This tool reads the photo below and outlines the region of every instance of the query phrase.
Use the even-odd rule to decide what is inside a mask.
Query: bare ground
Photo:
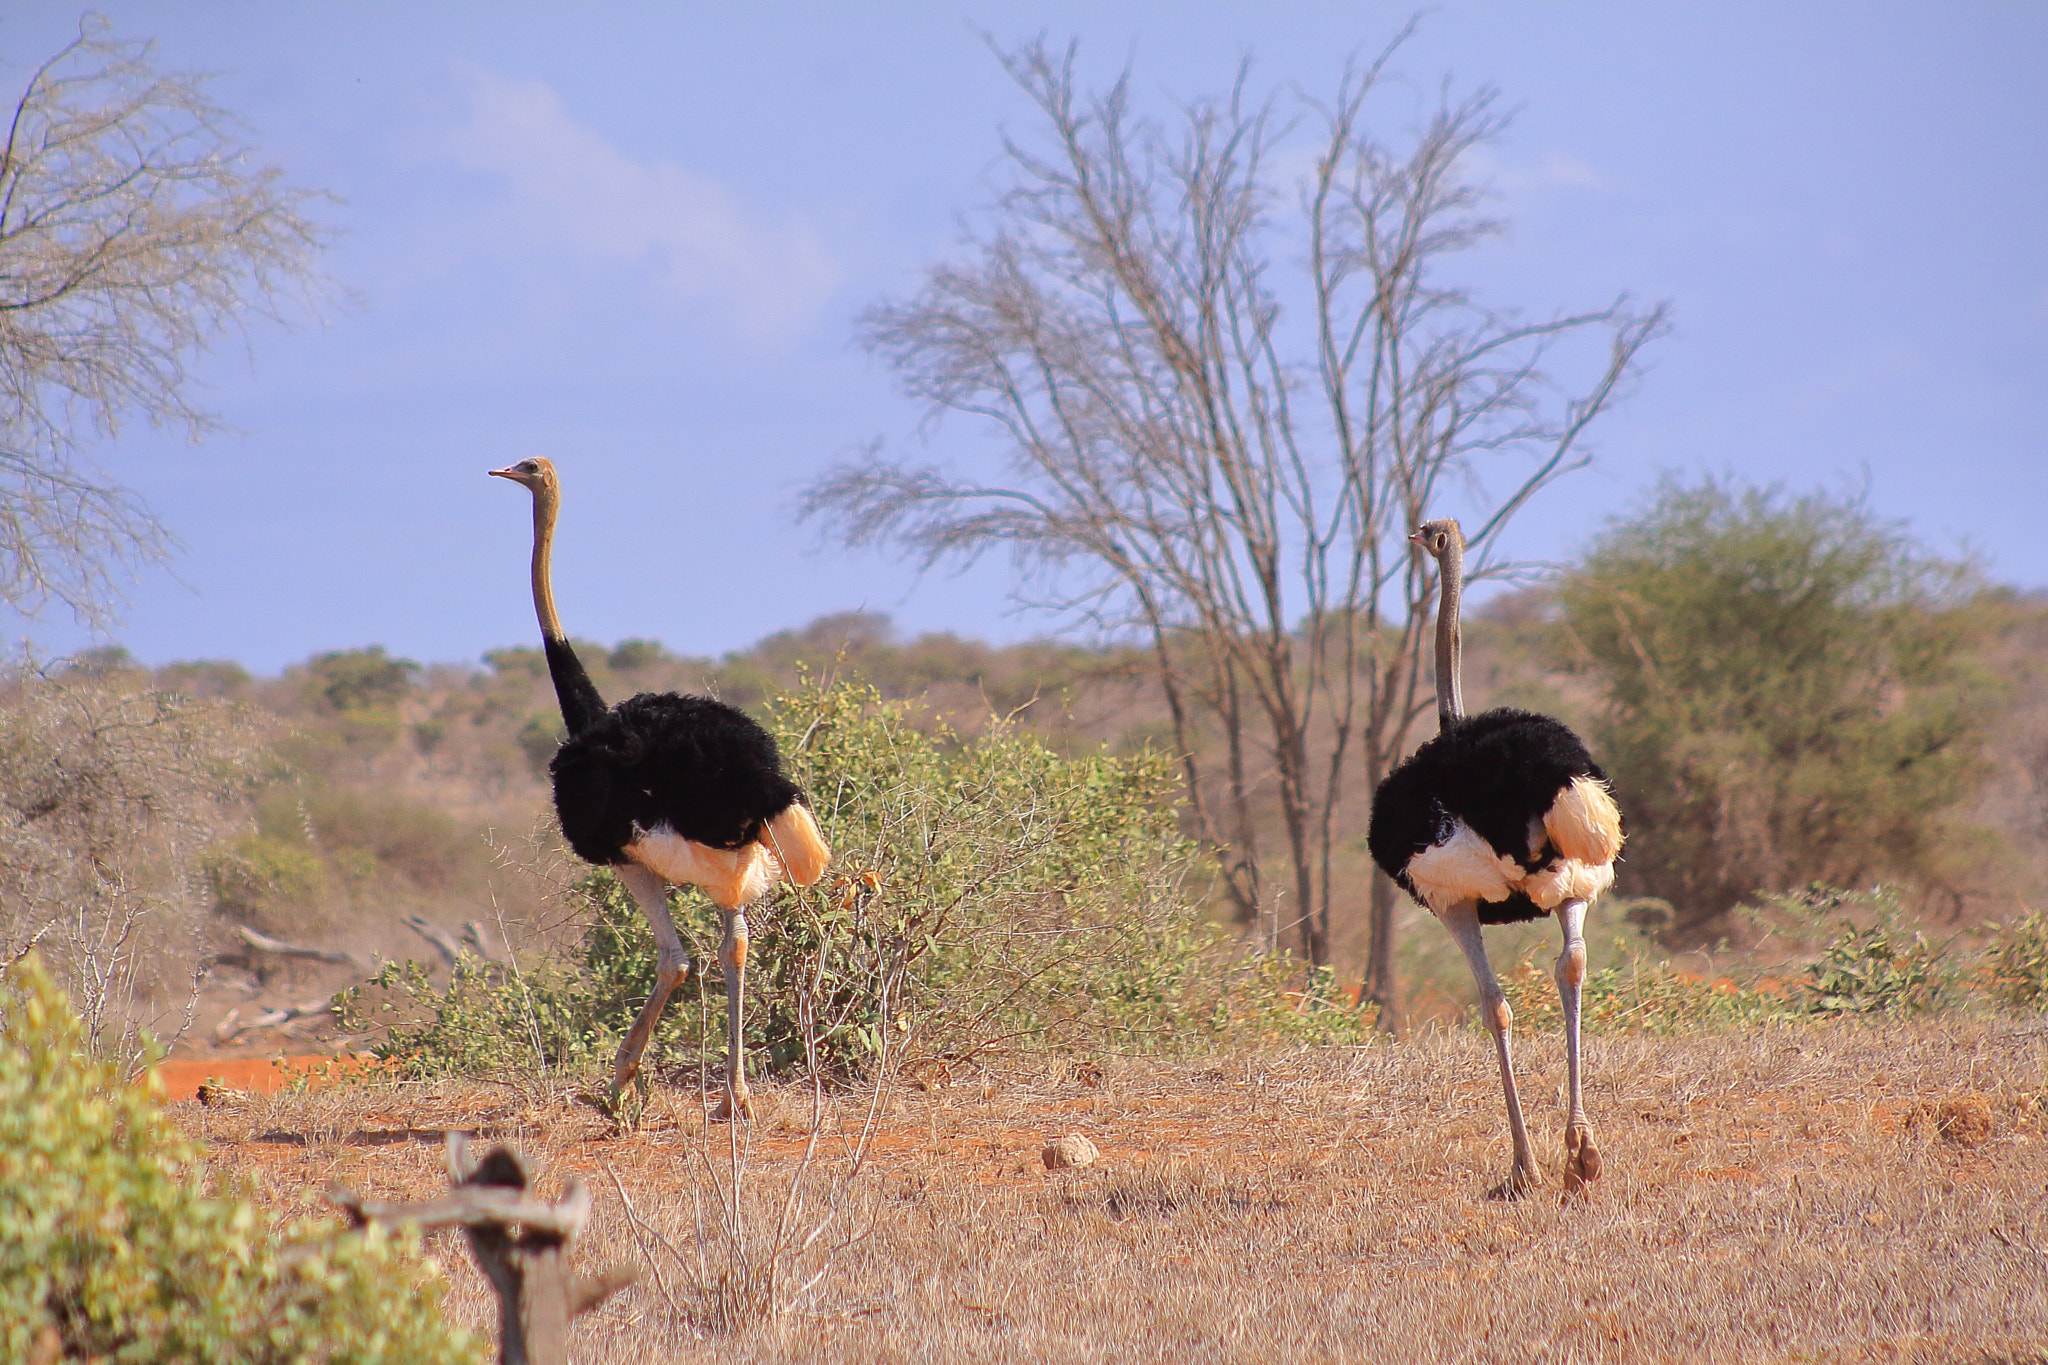
[[[583,1259],[635,1261],[651,1273],[577,1330],[578,1361],[1354,1361],[2048,1361],[2048,1027],[2007,1021],[1916,1026],[1810,1025],[1683,1037],[1591,1040],[1589,1103],[1607,1167],[1593,1199],[1564,1203],[1554,1187],[1514,1205],[1482,1198],[1506,1167],[1505,1126],[1485,1035],[1456,1029],[1372,1049],[1241,1056],[1197,1066],[1126,1060],[954,1077],[948,1083],[826,1095],[764,1086],[753,1125],[707,1124],[698,1093],[658,1087],[640,1130],[623,1134],[569,1096],[509,1088],[368,1086],[177,1106],[178,1117],[273,1203],[291,1205],[333,1181],[381,1198],[421,1197],[441,1187],[439,1131],[455,1125],[517,1143],[550,1180],[576,1175],[596,1196]],[[1563,1065],[1558,1038],[1523,1039],[1519,1068],[1539,1154],[1554,1173],[1560,1153]],[[435,1249],[455,1283],[455,1310],[480,1329],[491,1319],[484,1287],[456,1241]],[[1087,1170],[1046,1173],[1039,1148],[1069,1130],[1092,1138],[1102,1159]],[[867,1126],[867,1162],[855,1172],[849,1157]],[[746,1191],[733,1210],[728,1183],[737,1165]]]

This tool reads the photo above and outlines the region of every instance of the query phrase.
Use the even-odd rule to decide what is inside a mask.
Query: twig
[[[620,1177],[607,1163],[600,1162],[599,1167],[615,1186],[640,1249],[647,1262],[657,1290],[673,1314],[687,1321],[687,1315],[672,1296],[654,1258],[648,1254],[647,1241],[650,1237],[681,1264],[687,1265],[679,1250],[661,1233],[639,1215]]]

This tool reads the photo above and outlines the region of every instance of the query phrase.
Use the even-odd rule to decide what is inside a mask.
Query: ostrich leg
[[[752,1117],[750,1091],[745,1078],[742,1033],[742,993],[745,965],[749,941],[747,921],[743,909],[725,910],[725,932],[719,954],[725,980],[728,1021],[728,1082],[726,1094],[712,1116],[716,1119],[729,1120],[741,1116]]]
[[[1438,916],[1463,950],[1478,986],[1480,1010],[1495,1041],[1513,1145],[1513,1163],[1509,1177],[1490,1191],[1489,1198],[1510,1199],[1518,1198],[1537,1182],[1537,1173],[1513,1075],[1511,1036],[1512,1013],[1488,959],[1483,942],[1476,901],[1468,900],[1456,903]]]
[[[668,908],[668,882],[653,872],[636,864],[623,864],[614,872],[633,896],[650,925],[658,947],[657,975],[648,999],[620,1047],[614,1065],[610,1101],[615,1112],[625,1087],[636,1077],[642,1054],[672,992],[688,973],[688,957]]]
[[[1582,935],[1587,905],[1582,899],[1563,902],[1557,912],[1565,940],[1554,970],[1563,1008],[1568,1058],[1569,1110],[1564,1137],[1567,1160],[1563,1177],[1566,1194],[1580,1193],[1600,1175],[1601,1159],[1591,1134],[1582,1103],[1581,1078],[1581,991],[1587,968],[1587,952]]]

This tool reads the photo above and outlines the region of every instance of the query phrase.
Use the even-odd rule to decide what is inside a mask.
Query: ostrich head
[[[554,466],[547,458],[535,456],[506,467],[487,471],[490,475],[505,478],[521,484],[538,496],[544,492],[557,493],[559,486]]]
[[[1437,615],[1436,670],[1440,723],[1443,727],[1465,716],[1461,690],[1459,613],[1462,587],[1462,563],[1465,544],[1460,525],[1455,519],[1445,518],[1424,523],[1408,538],[1438,560],[1441,596]]]
[[[1460,552],[1460,559],[1465,544],[1460,525],[1455,519],[1445,518],[1424,523],[1407,539],[1421,547],[1440,562],[1444,562],[1454,547]]]

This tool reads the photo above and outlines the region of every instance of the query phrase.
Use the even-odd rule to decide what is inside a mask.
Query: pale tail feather
[[[802,802],[796,802],[768,821],[765,837],[793,881],[800,886],[810,886],[820,879],[833,856],[810,810]]]
[[[1558,796],[1544,818],[1544,828],[1560,852],[1568,859],[1594,866],[1612,864],[1623,844],[1620,813],[1604,783],[1585,775],[1574,779]]]
[[[1553,861],[1551,865],[1525,877],[1518,888],[1540,909],[1549,912],[1567,900],[1590,901],[1606,891],[1615,879],[1612,863],[1591,864],[1574,859],[1561,857]]]

